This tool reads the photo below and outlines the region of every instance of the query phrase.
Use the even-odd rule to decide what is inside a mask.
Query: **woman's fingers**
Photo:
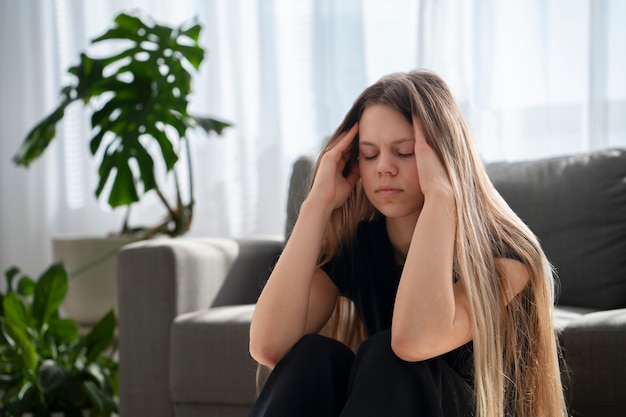
[[[331,160],[336,166],[337,172],[344,174],[347,176],[353,171],[352,167],[345,173],[346,167],[352,157],[354,152],[358,152],[358,150],[354,148],[359,145],[355,143],[355,139],[358,132],[358,122],[347,131],[343,133],[332,147],[325,152],[329,154],[326,158]]]
[[[352,146],[359,146],[354,141],[358,132],[358,122],[347,131],[348,132],[343,133],[335,144],[331,148],[327,150],[327,153],[339,153],[334,160],[339,163],[339,154],[344,162],[344,164],[341,168],[342,170],[345,164],[349,160],[352,150]]]
[[[325,152],[320,162],[313,184],[312,188],[309,194],[333,204],[334,208],[343,203],[357,182],[359,177],[359,171],[356,163],[349,167],[347,165],[353,150],[353,146],[357,146],[355,139],[358,132],[358,126],[356,123],[352,128],[340,136],[334,145]]]
[[[436,152],[428,143],[425,136],[419,121],[414,114],[413,122],[415,141],[415,150],[418,173],[420,184],[422,191],[425,195],[436,188],[450,189],[450,182],[443,164]]]
[[[342,153],[342,154],[350,151],[352,144],[358,132],[358,123],[355,123],[348,131],[343,134],[337,142],[331,149],[336,149]]]

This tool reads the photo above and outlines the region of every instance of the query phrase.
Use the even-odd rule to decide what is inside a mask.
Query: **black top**
[[[402,268],[396,264],[391,243],[388,236],[384,217],[372,222],[362,222],[359,226],[354,244],[350,248],[345,248],[328,263],[322,266],[324,270],[339,289],[340,294],[353,301],[359,316],[369,337],[391,327],[395,297],[399,284]],[[472,346],[471,342],[442,356],[449,364],[469,380],[472,366]]]
[[[346,248],[322,268],[336,285],[342,295],[352,300],[369,336],[373,335],[382,330],[391,329],[392,316],[396,293],[399,285],[402,268],[395,263],[392,246],[387,233],[385,220],[383,218],[373,222],[364,222],[359,225],[355,242],[352,247]]]

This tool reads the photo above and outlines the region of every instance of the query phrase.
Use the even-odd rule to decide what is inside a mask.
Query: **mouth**
[[[380,195],[391,195],[396,194],[402,192],[402,189],[390,186],[381,186],[376,189],[375,192]]]

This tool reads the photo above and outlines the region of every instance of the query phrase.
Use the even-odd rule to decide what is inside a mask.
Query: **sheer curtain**
[[[525,159],[626,145],[626,27],[622,24],[626,18],[626,2],[618,0],[535,0],[523,1],[475,0],[466,1],[448,0],[425,0],[420,2],[418,65],[434,69],[449,82],[472,128],[476,140],[485,160]]]
[[[59,235],[105,235],[121,226],[123,211],[113,211],[93,197],[96,167],[87,152],[88,114],[74,106],[59,129],[60,140],[28,170],[15,167],[10,160],[29,129],[56,105],[60,88],[68,79],[64,72],[89,45],[88,41],[108,28],[117,12],[140,9],[162,23],[177,24],[194,17],[204,26],[201,41],[209,53],[196,79],[191,111],[227,119],[235,124],[221,139],[197,132],[191,132],[197,206],[190,236],[245,236],[282,233],[285,216],[285,198],[291,164],[302,153],[317,153],[324,139],[332,132],[360,91],[386,73],[426,66],[447,79],[472,128],[484,160],[535,158],[626,144],[626,27],[626,3],[619,0],[538,0],[521,2],[488,0],[239,0],[113,0],[105,3],[77,0],[11,0],[0,2],[0,188],[0,269],[16,264],[31,274],[39,274],[51,260],[51,237]],[[134,211],[132,221],[143,223],[158,219],[154,196],[149,195]]]

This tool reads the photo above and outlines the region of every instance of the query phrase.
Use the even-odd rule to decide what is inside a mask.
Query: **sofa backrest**
[[[494,185],[510,206],[526,223],[537,236],[548,258],[556,269],[560,284],[558,304],[603,309],[626,307],[626,149],[612,149],[583,154],[548,158],[534,161],[492,163],[487,165],[487,171]]]
[[[285,240],[289,237],[297,219],[300,207],[302,203],[308,194],[316,161],[315,156],[306,155],[302,155],[294,162],[290,179],[287,201],[287,217],[285,229]]]
[[[490,163],[485,166],[494,185],[511,207],[538,237],[546,255],[557,271],[559,284],[558,303],[562,305],[601,309],[626,307],[626,149],[610,149],[589,153],[540,159],[531,161]],[[290,234],[298,214],[299,207],[308,192],[316,158],[304,155],[295,162],[290,182],[287,212],[286,237]]]

